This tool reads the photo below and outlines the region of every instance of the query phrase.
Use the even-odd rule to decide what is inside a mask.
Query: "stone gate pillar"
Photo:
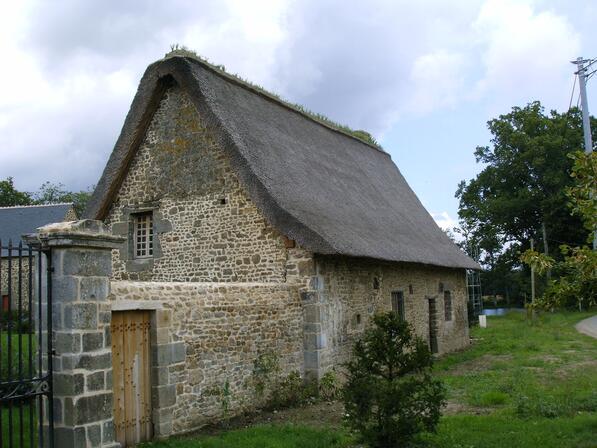
[[[98,447],[120,447],[114,440],[111,346],[110,333],[111,312],[107,298],[110,288],[111,262],[111,249],[123,241],[120,237],[113,237],[100,221],[84,220],[53,224],[40,228],[38,236],[43,248],[51,250],[51,274],[53,341],[54,432],[55,446],[63,448]]]

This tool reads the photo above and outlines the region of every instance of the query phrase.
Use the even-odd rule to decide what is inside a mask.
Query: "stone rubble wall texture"
[[[325,335],[325,345],[320,352],[320,368],[324,371],[348,360],[351,347],[376,312],[391,311],[391,292],[402,291],[404,296],[405,320],[412,324],[417,334],[425,340],[429,340],[429,318],[428,297],[436,297],[439,354],[462,348],[469,344],[467,309],[466,280],[464,270],[410,264],[373,261],[330,256],[317,256],[315,261],[319,282],[319,290],[316,297],[320,307],[321,332]],[[451,291],[452,301],[452,321],[446,321],[444,311],[444,294],[439,292],[440,281],[445,289]],[[379,280],[379,289],[374,289],[374,278]]]
[[[247,385],[252,375],[254,361],[261,353],[274,352],[280,357],[283,373],[298,371],[305,376],[319,378],[329,369],[347,360],[352,344],[365,328],[373,312],[391,309],[391,291],[404,290],[406,317],[424,339],[428,337],[428,296],[437,296],[440,353],[462,347],[468,343],[464,270],[459,270],[329,256],[316,256],[298,246],[287,248],[283,236],[270,226],[245,192],[231,168],[227,155],[217,144],[189,99],[179,88],[173,87],[165,94],[115,199],[106,221],[114,233],[127,236],[131,212],[146,207],[153,209],[156,222],[156,256],[142,269],[131,269],[127,248],[112,251],[113,280],[110,299],[113,305],[134,302],[141,308],[156,307],[152,324],[152,402],[155,435],[162,436],[194,430],[222,418],[221,398],[213,394],[230,382],[230,416],[254,407],[259,401]],[[439,281],[449,286],[453,297],[454,320],[443,322],[443,294],[438,293]],[[374,276],[380,280],[380,289],[373,289]]]
[[[251,384],[254,362],[259,355],[274,353],[278,356],[282,376],[294,371],[302,372],[303,359],[302,326],[302,309],[297,287],[289,284],[245,283],[190,283],[113,281],[111,287],[113,304],[121,300],[151,302],[158,304],[152,338],[153,350],[152,385],[154,400],[154,427],[157,436],[185,432],[222,418],[223,412],[221,400],[214,391],[221,390],[228,381],[230,389],[230,411],[232,415],[244,409],[254,409],[254,404],[258,399]]]
[[[64,221],[74,221],[78,219],[79,219],[75,210],[74,207],[70,207],[67,212],[63,220]]]
[[[13,253],[13,257],[11,261],[10,274],[11,304],[12,310],[16,312],[19,305],[19,271],[21,277],[20,281],[21,299],[21,305],[23,310],[28,309],[29,293],[29,260],[27,251],[23,249],[23,254],[20,262],[21,266],[19,268],[19,258],[16,251]],[[9,294],[9,262],[7,256],[0,259],[0,297]],[[35,296],[35,292],[36,284],[35,280],[36,264],[37,257],[35,252],[32,258],[32,273],[34,281],[31,285],[32,289],[32,301]],[[3,302],[0,302],[1,307]]]
[[[158,235],[161,254],[155,258],[152,268],[142,272],[127,272],[125,263],[119,251],[113,251],[113,278],[125,280],[246,282],[251,281],[284,282],[286,253],[281,235],[267,224],[263,216],[244,192],[230,166],[228,156],[218,147],[189,98],[177,87],[168,90],[153,118],[144,141],[135,156],[106,221],[108,227],[127,227],[129,218],[125,211],[150,203],[155,204],[163,221],[169,222],[171,230]]]

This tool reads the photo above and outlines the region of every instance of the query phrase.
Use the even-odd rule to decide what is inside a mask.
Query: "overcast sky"
[[[0,0],[0,179],[13,176],[18,189],[33,191],[45,180],[64,183],[70,190],[82,189],[96,183],[118,135],[145,66],[163,56],[173,42],[188,46],[213,62],[291,100],[349,126],[370,131],[388,151],[430,213],[444,226],[456,223],[458,205],[454,195],[459,180],[472,178],[479,170],[472,153],[477,145],[488,145],[487,120],[534,100],[564,112],[568,107],[573,81],[572,58],[597,56],[597,2],[593,0],[510,1],[506,0],[425,0],[363,1],[137,0],[77,0],[29,1]],[[588,84],[590,107],[597,111],[597,80]]]

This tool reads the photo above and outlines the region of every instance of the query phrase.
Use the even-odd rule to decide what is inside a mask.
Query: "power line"
[[[575,73],[574,80],[571,95],[568,109],[568,113],[570,111],[573,99],[575,88],[576,86],[577,76]],[[567,126],[567,119],[566,121],[566,128]]]

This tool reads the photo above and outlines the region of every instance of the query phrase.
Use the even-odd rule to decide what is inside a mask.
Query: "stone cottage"
[[[151,347],[145,382],[152,386],[139,421],[152,425],[140,439],[190,431],[220,416],[220,400],[208,391],[228,384],[231,413],[255,405],[248,387],[256,359],[264,353],[274,353],[284,374],[295,370],[305,377],[318,379],[331,368],[346,360],[351,346],[376,311],[393,310],[413,325],[435,353],[443,353],[468,345],[466,270],[479,266],[458,249],[434,222],[385,151],[308,115],[269,94],[192,57],[172,56],[150,65],[144,75],[117,142],[86,211],[87,217],[104,221],[114,235],[125,237],[125,242],[112,253],[112,337],[135,318],[132,313],[141,311]],[[114,364],[114,409],[117,431],[123,441],[129,420],[117,416],[124,412],[126,380]],[[113,354],[121,350],[112,342]]]

